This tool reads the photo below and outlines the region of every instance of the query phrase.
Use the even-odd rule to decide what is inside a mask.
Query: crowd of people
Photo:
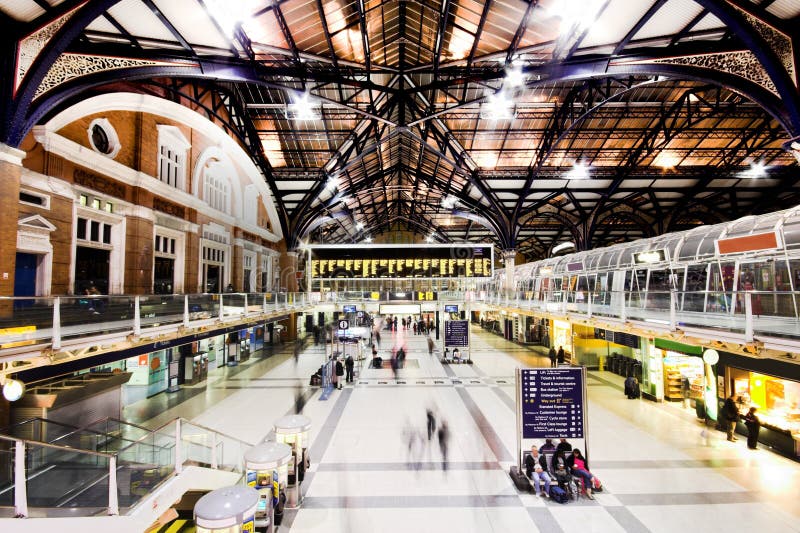
[[[554,481],[559,488],[574,498],[579,492],[577,480],[583,485],[583,491],[589,499],[594,499],[593,492],[603,487],[598,478],[590,472],[588,460],[579,449],[573,447],[566,439],[562,438],[558,445],[554,445],[551,439],[546,439],[545,443],[540,447],[532,445],[530,454],[525,457],[525,473],[530,480],[535,493],[545,497],[551,497],[551,488]],[[547,456],[551,457],[548,462]]]

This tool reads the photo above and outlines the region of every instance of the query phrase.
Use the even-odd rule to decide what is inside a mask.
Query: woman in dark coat
[[[760,421],[756,415],[757,407],[751,407],[744,419],[744,423],[748,431],[747,444],[748,448],[753,449],[757,449],[757,445],[760,428]]]

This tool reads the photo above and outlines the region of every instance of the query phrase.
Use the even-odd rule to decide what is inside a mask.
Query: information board
[[[319,245],[309,247],[309,260],[311,267],[311,277],[317,279],[370,279],[387,278],[396,279],[419,278],[490,278],[493,274],[493,247],[489,245],[407,245],[403,246],[389,245],[347,246]]]
[[[552,368],[520,369],[521,388],[520,388],[522,437],[526,439],[569,438],[579,439],[584,438],[585,411],[584,400],[584,368]]]
[[[466,320],[449,320],[444,322],[445,328],[445,347],[469,347],[469,322]]]

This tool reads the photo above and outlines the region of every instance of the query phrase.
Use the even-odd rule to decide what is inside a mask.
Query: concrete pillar
[[[19,206],[20,179],[22,168],[22,159],[26,156],[25,152],[0,143],[0,176],[2,176],[2,195],[0,195],[0,296],[13,296],[14,286]],[[2,309],[2,314],[11,313],[10,309]]]
[[[501,253],[504,261],[505,276],[504,285],[505,292],[512,292],[514,289],[514,276],[515,264],[516,250],[505,250]]]

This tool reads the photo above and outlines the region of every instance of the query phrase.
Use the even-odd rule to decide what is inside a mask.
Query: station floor
[[[443,365],[428,355],[426,339],[406,331],[382,333],[381,353],[388,354],[392,346],[401,343],[407,347],[407,364],[396,380],[390,370],[363,368],[354,383],[320,401],[320,390],[307,388],[310,374],[323,362],[323,347],[311,345],[295,359],[288,343],[266,359],[252,358],[240,367],[217,370],[206,383],[173,395],[162,394],[126,407],[125,417],[154,427],[179,415],[254,444],[268,437],[274,420],[294,410],[297,391],[304,390],[307,400],[302,413],[313,420],[310,443],[312,465],[303,485],[305,496],[301,509],[286,512],[281,532],[582,532],[755,532],[800,531],[800,464],[764,449],[747,450],[744,437],[731,444],[720,431],[702,428],[692,412],[673,405],[624,398],[619,377],[606,371],[588,373],[588,420],[591,471],[603,481],[606,490],[593,501],[585,499],[561,505],[543,497],[518,493],[507,473],[515,450],[514,369],[520,366],[549,366],[549,361],[527,349],[474,327],[471,332],[473,365]],[[451,430],[445,471],[438,442],[427,440],[425,410],[431,405]]]

